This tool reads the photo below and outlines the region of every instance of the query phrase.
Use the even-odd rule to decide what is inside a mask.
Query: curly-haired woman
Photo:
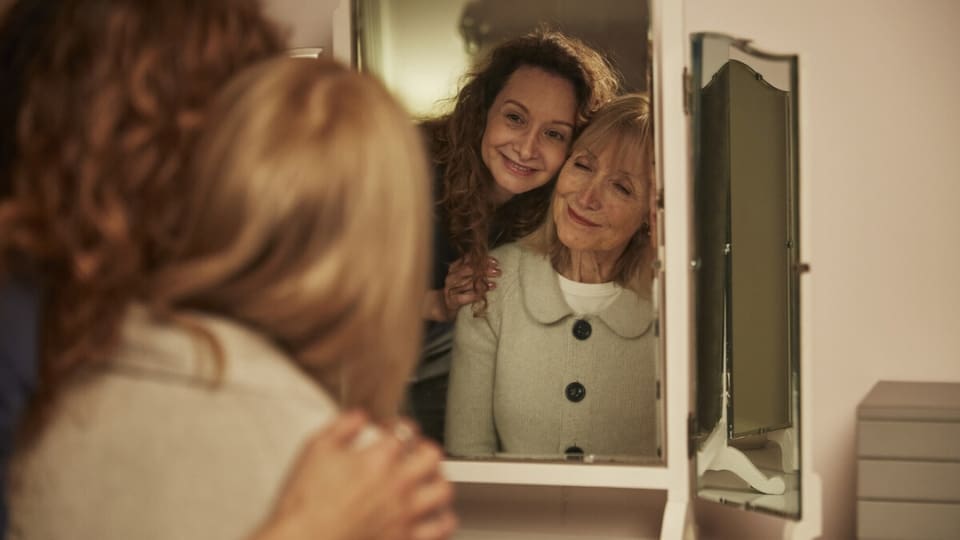
[[[333,416],[334,406],[286,355],[301,345],[253,337],[239,343],[255,345],[274,376],[240,375],[246,381],[267,386],[279,399],[262,401],[263,388],[237,389],[238,359],[222,353],[236,351],[238,342],[227,339],[196,348],[175,331],[164,334],[135,302],[154,297],[156,272],[176,261],[187,234],[190,194],[216,187],[189,169],[201,134],[229,119],[211,119],[211,105],[226,83],[247,67],[283,53],[285,43],[254,0],[57,0],[41,41],[22,69],[23,100],[14,104],[18,136],[9,169],[14,170],[12,196],[0,201],[0,286],[12,276],[29,278],[32,292],[42,291],[40,381],[13,468],[11,538],[237,537],[250,533],[276,502],[261,538],[315,537],[318,529],[332,538],[386,537],[370,529],[386,524],[396,538],[442,538],[449,534],[448,485],[438,473],[440,453],[413,435],[405,445],[388,436],[356,453],[352,440],[366,422],[348,421],[350,428],[310,434]],[[366,408],[370,419],[388,418],[400,391],[395,384],[373,397],[377,387],[353,373],[330,381],[351,381],[345,405]],[[305,448],[282,493],[278,488],[298,446]],[[421,525],[413,517],[425,511],[448,519]],[[95,380],[121,393],[94,393]],[[219,424],[223,406],[240,417]],[[277,383],[276,374],[284,374],[299,391]],[[301,318],[299,324],[315,326],[320,315]],[[180,409],[207,399],[211,408]],[[200,482],[190,468],[213,474]],[[216,317],[207,317],[211,327],[225,328]],[[246,444],[230,443],[230,437],[246,437]],[[184,352],[183,357],[162,356],[170,350]],[[37,324],[22,322],[35,335]],[[308,331],[310,344],[321,334]],[[269,152],[282,162],[287,154]]]

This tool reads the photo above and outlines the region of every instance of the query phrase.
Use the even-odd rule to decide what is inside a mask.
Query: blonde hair
[[[614,162],[639,159],[647,166],[648,174],[644,176],[642,199],[648,201],[654,188],[653,143],[653,121],[649,99],[645,94],[633,93],[620,96],[610,101],[599,110],[573,145],[570,159],[585,151],[598,156],[603,148],[614,146]],[[656,255],[651,237],[649,220],[653,217],[648,215],[645,224],[632,237],[614,267],[613,274],[614,281],[644,297],[649,297],[651,281],[653,273],[651,265]],[[522,240],[525,245],[538,252],[548,255],[554,268],[558,270],[570,265],[570,251],[560,240],[553,217],[553,206],[556,202],[556,193],[551,201],[550,210],[542,224],[532,233]]]
[[[208,130],[201,139],[192,168],[194,183],[183,195],[187,219],[170,262],[154,275],[147,299],[158,309],[193,309],[220,314],[238,320],[270,337],[347,407],[362,406],[376,419],[388,420],[395,415],[420,346],[421,325],[416,309],[425,292],[428,263],[429,189],[426,159],[420,137],[409,117],[378,81],[323,59],[279,58],[247,69],[227,86],[212,108]]]

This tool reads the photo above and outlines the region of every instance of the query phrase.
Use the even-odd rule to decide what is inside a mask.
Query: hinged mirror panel
[[[701,497],[800,518],[798,301],[797,142],[797,56],[763,53],[742,40],[714,34],[693,34],[691,43],[693,108],[695,237],[697,394],[695,435],[698,448],[698,492]]]

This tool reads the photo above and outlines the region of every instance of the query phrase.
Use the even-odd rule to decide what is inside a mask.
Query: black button
[[[581,319],[576,321],[573,326],[572,332],[574,337],[579,340],[586,340],[591,336],[592,332],[592,328],[589,322],[585,320]]]
[[[579,402],[583,400],[585,396],[586,392],[585,386],[578,382],[574,382],[567,385],[565,389],[565,394],[568,400],[572,402]]]
[[[584,458],[584,453],[582,449],[577,446],[569,446],[564,452],[564,459],[568,461],[575,461],[582,462]]]

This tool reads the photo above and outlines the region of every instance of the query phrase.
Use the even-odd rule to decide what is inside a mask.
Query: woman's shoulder
[[[142,305],[133,305],[128,311],[122,327],[120,343],[111,359],[109,373],[120,376],[135,376],[160,385],[179,385],[193,388],[216,387],[223,393],[258,395],[263,397],[278,396],[332,408],[333,401],[324,390],[295,365],[295,361],[264,335],[233,319],[202,312],[182,312],[171,318],[158,318]]]
[[[498,260],[502,270],[505,266],[514,267],[518,266],[522,255],[530,249],[518,242],[511,242],[499,246],[490,251],[490,256]]]

